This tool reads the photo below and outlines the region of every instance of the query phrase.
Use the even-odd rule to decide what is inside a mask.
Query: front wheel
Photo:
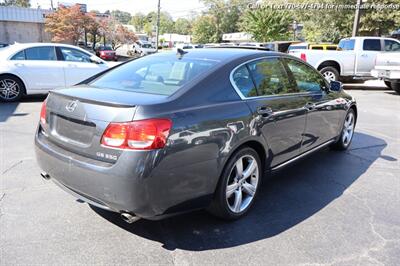
[[[324,76],[327,81],[338,81],[340,75],[337,69],[333,67],[329,66],[327,67],[325,67],[320,70],[320,73]]]
[[[335,143],[330,147],[336,150],[347,150],[351,143],[354,133],[356,119],[355,112],[351,107],[346,115],[345,121],[344,121],[340,137],[339,138],[336,143]]]
[[[10,102],[17,101],[21,98],[23,94],[24,86],[22,82],[18,79],[13,76],[9,75],[3,75],[1,76],[0,77],[0,100],[6,102]]]
[[[229,220],[238,219],[247,213],[254,201],[258,191],[261,182],[262,170],[260,159],[256,151],[248,147],[245,147],[236,152],[228,161],[220,179],[213,201],[208,210],[209,212],[218,217]]]

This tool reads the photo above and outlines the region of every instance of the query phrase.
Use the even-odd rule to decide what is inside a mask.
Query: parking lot
[[[217,219],[203,211],[199,211],[159,221],[141,220],[133,224],[124,223],[118,215],[106,212],[79,202],[52,183],[43,180],[35,160],[33,138],[39,117],[40,106],[44,97],[29,97],[20,103],[0,104],[0,264],[6,265],[25,264],[111,264],[214,265],[251,264],[264,265],[314,265],[318,264],[341,265],[399,265],[400,255],[400,96],[393,92],[382,89],[365,90],[359,85],[357,90],[349,91],[358,100],[359,116],[353,143],[347,152],[336,152],[325,149],[276,174],[264,182],[257,201],[249,215],[235,222],[225,222]]]

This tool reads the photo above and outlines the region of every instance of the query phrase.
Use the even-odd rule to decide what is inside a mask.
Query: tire
[[[220,179],[212,202],[210,206],[207,210],[212,214],[220,218],[228,220],[235,220],[245,215],[250,209],[254,202],[261,184],[262,170],[260,159],[256,151],[248,147],[244,147],[233,154],[226,164]],[[241,179],[237,178],[239,172],[240,166],[241,161],[242,169],[242,174],[248,176]],[[229,187],[230,191],[226,192]]]
[[[399,94],[400,94],[400,82],[391,82],[391,88]]]
[[[338,71],[335,67],[328,66],[321,69],[320,72],[328,81],[338,81],[340,77],[340,75]]]
[[[352,139],[354,135],[354,132],[356,120],[356,115],[354,109],[350,108],[346,115],[341,131],[341,133],[339,139],[332,145],[331,146],[332,149],[337,150],[347,150],[351,143]]]
[[[19,101],[23,95],[25,91],[25,87],[21,80],[12,75],[1,75],[0,78],[0,101],[6,102],[10,102]]]
[[[385,85],[390,89],[393,89],[392,85],[390,81],[384,81]]]

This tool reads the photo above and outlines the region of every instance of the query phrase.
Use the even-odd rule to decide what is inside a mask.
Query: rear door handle
[[[68,67],[77,67],[77,65],[75,64],[68,64]]]
[[[273,114],[273,110],[271,108],[267,107],[263,106],[265,107],[258,107],[257,110],[257,114],[261,115],[265,117],[269,116]]]
[[[304,106],[307,110],[311,110],[310,111],[315,109],[316,107],[317,106],[313,103],[308,103]]]
[[[18,67],[21,67],[25,65],[22,63],[15,63],[14,65]]]

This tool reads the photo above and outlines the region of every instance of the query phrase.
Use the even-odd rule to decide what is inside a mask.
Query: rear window
[[[340,41],[338,45],[339,50],[345,50],[343,51],[350,50],[354,50],[355,42],[355,40],[353,39],[344,39]]]
[[[156,94],[169,96],[193,79],[203,73],[207,72],[212,67],[218,63],[218,61],[201,59],[185,58],[180,58],[174,54],[168,55],[158,55],[144,57],[125,64],[109,72],[98,78],[88,85],[96,87],[144,93]]]

